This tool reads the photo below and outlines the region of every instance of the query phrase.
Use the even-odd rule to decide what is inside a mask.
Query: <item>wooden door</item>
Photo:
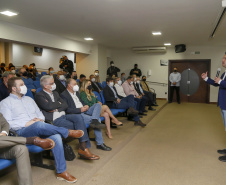
[[[210,66],[211,60],[209,59],[205,59],[201,60],[169,60],[169,74],[173,72],[173,68],[177,67],[178,71],[179,72],[184,75],[185,74],[190,74],[185,78],[195,80],[191,78],[198,75],[196,83],[200,83],[199,84],[197,88],[193,94],[185,93],[185,90],[181,91],[180,92],[181,102],[203,103],[209,103],[209,98],[210,88],[208,84],[201,78],[201,74],[204,72],[208,71],[208,74],[210,74]],[[184,79],[180,82],[184,83],[186,82],[191,88],[193,84],[188,84],[190,83],[189,79],[188,81],[186,80]],[[173,101],[176,101],[176,94],[174,94]],[[186,85],[187,84],[183,84],[180,86],[185,87]],[[190,70],[193,73],[189,73]],[[194,75],[189,77],[189,75],[193,75],[192,74]],[[169,83],[169,88],[170,86],[170,81]]]

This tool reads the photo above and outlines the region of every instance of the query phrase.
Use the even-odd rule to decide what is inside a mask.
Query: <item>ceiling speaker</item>
[[[185,44],[181,44],[179,45],[175,45],[175,51],[176,53],[180,53],[186,51],[186,45]]]

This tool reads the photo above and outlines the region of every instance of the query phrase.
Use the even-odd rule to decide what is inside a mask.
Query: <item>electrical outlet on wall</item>
[[[167,92],[164,93],[167,94]]]

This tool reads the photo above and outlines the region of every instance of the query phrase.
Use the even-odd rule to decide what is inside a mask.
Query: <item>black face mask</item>
[[[174,70],[174,72],[177,72],[177,70]]]
[[[146,79],[143,79],[143,81],[146,81]]]
[[[28,72],[26,70],[23,74],[23,76],[27,76],[28,74]]]
[[[134,66],[134,69],[138,69],[137,65],[135,68]]]
[[[76,80],[77,80],[77,75],[72,78]]]
[[[87,88],[89,91],[92,90],[92,85],[89,85]]]

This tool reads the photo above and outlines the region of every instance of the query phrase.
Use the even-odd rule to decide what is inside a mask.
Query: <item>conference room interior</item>
[[[169,1],[146,0],[136,1],[122,0],[92,1],[47,1],[42,0],[34,2],[26,0],[21,1],[9,0],[0,2],[0,13],[8,9],[18,15],[12,16],[0,15],[0,63],[13,64],[18,71],[23,65],[34,63],[40,77],[52,67],[55,75],[60,70],[59,66],[62,56],[66,56],[72,61],[78,77],[83,74],[88,78],[95,70],[99,70],[100,83],[105,82],[107,77],[107,70],[110,66],[110,62],[114,60],[114,65],[120,69],[118,76],[125,72],[126,77],[130,76],[130,70],[134,68],[134,64],[138,64],[138,67],[146,77],[148,86],[156,93],[158,106],[154,107],[157,111],[148,110],[147,115],[141,118],[146,127],[137,127],[122,113],[115,115],[123,125],[110,128],[114,139],[109,139],[106,134],[106,129],[101,130],[106,145],[111,147],[113,151],[104,151],[96,149],[95,135],[93,129],[88,129],[92,152],[101,157],[98,161],[82,160],[78,155],[79,141],[75,140],[68,142],[77,157],[72,161],[67,161],[67,168],[78,180],[75,184],[92,185],[131,185],[135,184],[144,185],[174,185],[178,184],[189,185],[193,184],[202,185],[225,185],[225,177],[226,163],[219,161],[217,150],[226,148],[226,136],[220,109],[217,105],[219,88],[208,85],[200,75],[206,71],[209,77],[214,78],[219,67],[221,76],[226,69],[222,66],[222,59],[226,52],[226,20],[225,16],[226,8],[225,0]],[[33,184],[54,185],[67,183],[56,179],[53,159],[45,158],[48,153],[44,151],[41,156],[43,163],[51,166],[51,170],[32,165],[32,172]],[[175,67],[182,76],[180,92],[181,104],[176,103],[176,93],[172,103],[168,103],[171,84],[168,77]],[[17,168],[15,163],[4,169],[0,170],[0,184],[13,185],[18,183],[17,174]],[[30,159],[34,159],[35,155],[30,152]]]

